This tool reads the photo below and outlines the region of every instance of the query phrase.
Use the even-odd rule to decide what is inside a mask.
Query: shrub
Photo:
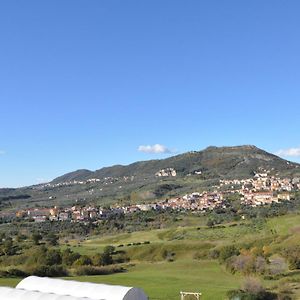
[[[72,264],[75,266],[79,266],[92,265],[92,261],[88,256],[84,255],[82,256],[81,256]]]
[[[278,298],[276,294],[271,292],[266,291],[259,280],[253,277],[249,277],[247,278],[246,278],[241,289],[229,291],[227,295],[230,300],[236,299],[245,300],[277,300]]]
[[[61,256],[62,258],[62,263],[68,266],[71,266],[75,261],[79,259],[81,255],[79,253],[75,253],[70,249],[69,248],[63,251]]]
[[[66,276],[68,275],[66,270],[62,267],[64,266],[58,265],[50,266],[42,265],[29,270],[29,273],[36,276],[45,277],[55,277]]]
[[[75,272],[77,276],[81,276],[98,275],[108,275],[110,274],[123,272],[126,270],[122,267],[112,266],[99,267],[89,266],[82,266],[78,268],[77,268]]]
[[[237,255],[239,254],[239,250],[233,245],[227,245],[229,246],[225,246],[221,248],[220,247],[219,258],[220,262],[224,262],[229,258],[235,255]]]
[[[60,251],[59,250],[51,249],[47,251],[45,257],[44,257],[46,266],[47,265],[57,265],[61,264],[62,260]]]
[[[22,277],[21,278],[28,276],[28,273],[25,272],[21,270],[14,268],[12,269],[10,269],[6,271],[4,270],[0,270],[0,277],[3,278]]]
[[[287,248],[283,251],[282,255],[286,258],[289,264],[290,269],[300,269],[300,246],[293,246],[288,248]]]
[[[28,273],[25,272],[19,269],[13,268],[8,270],[9,277],[20,277],[22,278],[28,276]]]
[[[217,259],[219,258],[220,252],[218,249],[211,249],[208,254],[209,257],[213,259]]]

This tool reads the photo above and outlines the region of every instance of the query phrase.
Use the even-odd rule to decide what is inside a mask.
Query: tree
[[[39,244],[42,239],[42,235],[39,233],[33,233],[32,236],[32,241],[33,241],[35,245],[39,245]]]
[[[92,261],[88,256],[84,255],[82,256],[81,256],[75,261],[73,265],[77,266],[92,265]]]
[[[52,246],[54,246],[58,245],[58,243],[59,237],[53,233],[52,233],[48,234],[48,235],[46,239],[48,243]]]
[[[12,255],[16,254],[17,249],[18,248],[14,247],[13,242],[11,238],[6,238],[6,239],[3,244],[2,249],[3,254],[6,255]]]
[[[71,266],[76,260],[80,258],[81,255],[79,253],[75,253],[70,249],[68,248],[62,252],[62,263],[68,266]]]
[[[106,246],[104,249],[103,253],[101,255],[101,265],[109,265],[113,263],[113,258],[112,256],[115,250],[115,247],[111,246]]]
[[[60,251],[58,250],[51,249],[47,251],[45,258],[45,264],[51,266],[53,265],[57,265],[61,264],[62,260]]]

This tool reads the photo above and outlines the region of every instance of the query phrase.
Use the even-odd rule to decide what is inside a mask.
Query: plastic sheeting
[[[88,298],[81,298],[70,296],[64,296],[55,294],[47,293],[43,293],[35,291],[31,291],[20,289],[16,289],[5,287],[0,287],[0,300],[91,300]]]
[[[17,286],[17,288],[34,291],[35,290],[40,292],[49,293],[54,293],[60,295],[68,295],[76,297],[85,297],[96,300],[147,300],[148,298],[142,290],[138,288],[126,287],[122,286],[99,284],[73,281],[57,279],[36,277],[37,276],[29,276],[21,281]]]

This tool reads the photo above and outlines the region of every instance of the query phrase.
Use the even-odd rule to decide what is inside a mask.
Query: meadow
[[[82,254],[91,255],[101,252],[106,245],[112,245],[118,250],[125,251],[130,258],[129,262],[124,264],[125,272],[108,275],[67,277],[66,279],[142,287],[152,300],[178,300],[180,291],[202,292],[202,300],[215,299],[226,299],[226,292],[240,287],[245,277],[239,273],[232,274],[219,261],[206,256],[210,249],[217,248],[224,245],[260,243],[276,250],[284,245],[292,245],[299,244],[300,238],[300,214],[290,214],[261,221],[246,220],[224,224],[210,228],[202,224],[197,227],[197,219],[189,220],[186,226],[175,226],[163,229],[118,234],[111,236],[92,236],[82,240],[74,239],[63,242],[58,246],[62,249],[69,248]],[[260,277],[265,286],[276,290],[283,284],[293,289],[295,299],[299,299],[300,295],[298,294],[300,278],[298,272],[291,272],[282,277],[271,279]],[[1,278],[0,285],[15,286],[20,279],[16,278]]]
[[[140,263],[130,268],[128,272],[111,275],[97,276],[89,276],[73,277],[70,279],[74,280],[113,284],[131,286],[135,286],[143,288],[151,300],[175,300],[179,299],[179,291],[198,291],[203,293],[203,299],[225,299],[226,290],[238,287],[242,277],[232,275],[220,267],[218,263],[213,261],[204,261],[180,260],[172,263]],[[0,284],[7,286],[14,286],[18,283],[20,279],[1,279]]]

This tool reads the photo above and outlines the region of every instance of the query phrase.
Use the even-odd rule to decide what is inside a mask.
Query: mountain
[[[51,182],[55,183],[71,181],[78,181],[85,180],[92,176],[93,173],[94,175],[94,172],[85,169],[81,169],[73,172],[68,173],[59,177],[58,177]]]
[[[207,178],[241,178],[253,176],[254,172],[258,172],[259,168],[286,174],[298,173],[299,164],[287,161],[263,150],[251,145],[246,146],[224,147],[209,147],[201,151],[193,151],[171,157],[166,159],[143,161],[134,163],[126,166],[118,165],[110,167],[106,167],[93,172],[88,170],[80,170],[66,174],[53,180],[53,183],[64,182],[76,180],[85,180],[93,178],[101,179],[107,177],[119,178],[126,176],[132,176],[145,178],[154,177],[156,172],[162,169],[171,168],[175,169],[178,176],[185,176],[189,174],[195,174],[195,172],[201,172]]]
[[[224,147],[209,147],[203,150],[189,152],[158,160],[140,161],[126,166],[118,165],[103,168],[93,171],[83,169],[68,173],[57,178],[48,184],[8,190],[0,190],[0,205],[5,206],[4,200],[12,200],[6,206],[13,204],[17,207],[36,205],[59,205],[72,204],[76,201],[91,201],[103,204],[122,200],[141,201],[150,201],[154,199],[182,195],[189,192],[207,189],[218,183],[220,179],[239,179],[252,177],[255,173],[268,171],[272,175],[283,177],[300,177],[300,165],[283,159],[277,156],[251,145]]]

